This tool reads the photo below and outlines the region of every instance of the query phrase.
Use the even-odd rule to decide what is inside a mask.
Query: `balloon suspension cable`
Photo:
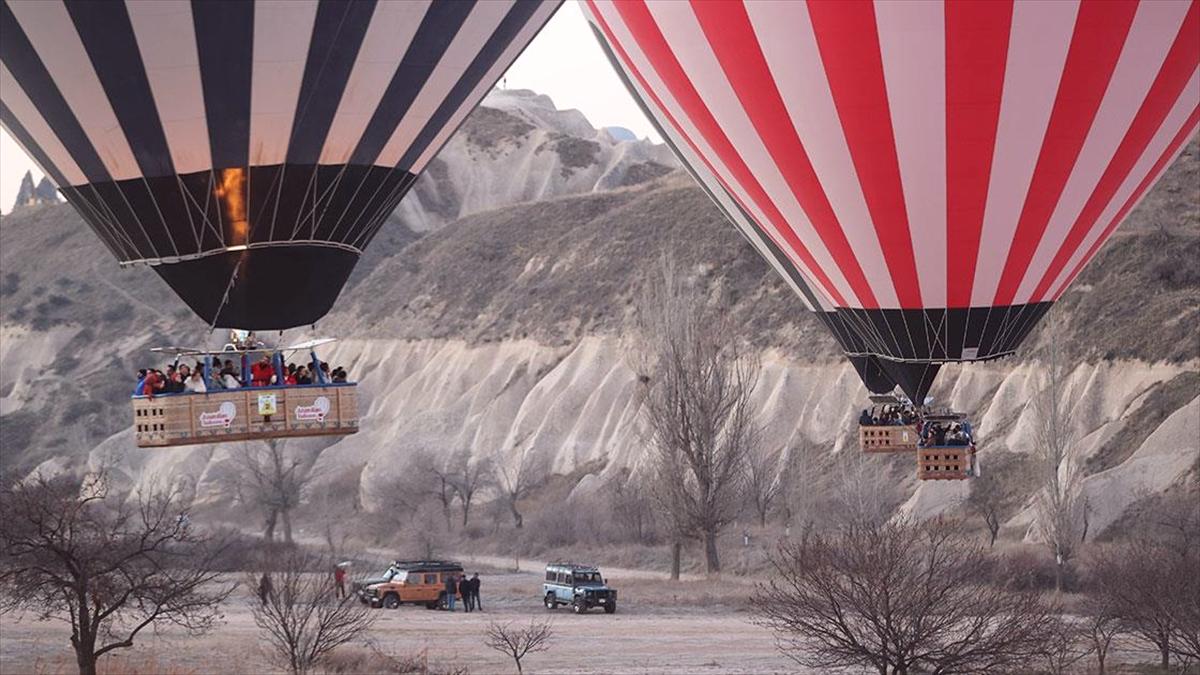
[[[247,251],[243,251],[239,257],[238,261],[231,272],[230,278],[222,297],[221,301],[210,325],[210,335],[213,333],[222,311],[228,302],[230,294],[237,280],[240,269],[246,258]]]

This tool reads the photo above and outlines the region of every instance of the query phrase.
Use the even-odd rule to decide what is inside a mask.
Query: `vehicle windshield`
[[[599,572],[576,572],[574,575],[574,583],[578,585],[593,584],[602,584],[603,580]]]

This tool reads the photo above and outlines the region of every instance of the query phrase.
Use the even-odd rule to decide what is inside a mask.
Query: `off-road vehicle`
[[[547,565],[543,587],[544,605],[549,610],[557,609],[558,605],[570,605],[575,613],[583,613],[594,607],[603,607],[606,613],[612,614],[616,611],[617,601],[617,591],[607,586],[597,567],[566,562],[557,562]]]
[[[376,608],[382,607],[392,609],[404,604],[422,604],[431,610],[443,607],[446,602],[445,582],[447,574],[459,579],[465,575],[462,565],[456,562],[422,560],[418,561],[396,561],[379,577],[367,579],[354,583],[354,588],[361,602]]]

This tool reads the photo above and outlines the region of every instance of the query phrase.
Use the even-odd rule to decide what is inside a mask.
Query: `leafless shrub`
[[[468,675],[469,671],[467,667],[454,664],[431,662],[426,649],[411,654],[403,655],[393,655],[383,652],[376,644],[369,644],[365,650],[331,652],[323,661],[320,671],[326,675],[360,675],[386,673],[390,675]]]
[[[513,658],[519,675],[523,673],[522,660],[529,654],[548,651],[554,636],[551,621],[538,621],[531,619],[529,626],[514,626],[509,622],[502,623],[490,622],[485,632],[484,643],[490,648],[505,654]]]
[[[1097,593],[1089,593],[1084,599],[1078,610],[1081,622],[1080,629],[1084,637],[1090,645],[1089,652],[1095,655],[1098,675],[1102,675],[1106,673],[1108,655],[1120,636],[1127,632],[1127,627],[1118,607],[1105,596]]]
[[[295,549],[276,562],[273,571],[263,573],[264,583],[253,577],[247,585],[259,587],[259,596],[252,600],[251,613],[278,664],[295,674],[308,673],[336,649],[359,638],[374,622],[378,615],[351,594],[339,598],[333,576],[328,571],[334,564],[326,557]]]
[[[607,495],[614,520],[626,538],[630,538],[639,543],[651,543],[654,524],[654,501],[644,477],[621,472],[610,478],[604,490]]]
[[[155,492],[135,495],[128,500],[109,495],[105,473],[80,480],[65,476],[50,478],[38,476],[0,491],[0,612],[31,611],[41,619],[59,619],[71,625],[73,646],[80,675],[96,675],[98,658],[115,650],[129,648],[144,628],[172,624],[194,635],[208,632],[221,617],[219,606],[233,588],[217,582],[216,562],[223,544],[194,532],[174,492]]]
[[[1160,504],[1135,538],[1098,550],[1093,567],[1089,594],[1095,603],[1102,604],[1106,612],[1113,614],[1132,635],[1153,645],[1159,653],[1161,668],[1169,669],[1172,655],[1181,663],[1200,660],[1200,568],[1200,505],[1194,502],[1194,493],[1185,494]]]
[[[816,522],[818,510],[818,499],[817,478],[820,472],[818,465],[819,458],[816,445],[803,440],[788,451],[780,478],[780,483],[784,486],[780,500],[783,511],[784,521],[789,531],[795,526],[801,532],[808,530]]]
[[[1044,672],[1055,675],[1073,672],[1077,664],[1084,660],[1092,651],[1093,644],[1088,638],[1083,626],[1072,622],[1064,617],[1056,617],[1049,627],[1045,635],[1044,648],[1039,660],[1042,664]]]
[[[470,512],[474,499],[478,492],[492,484],[494,480],[492,462],[486,458],[473,461],[469,451],[463,450],[454,457],[449,466],[450,481],[459,502],[462,516],[461,523],[463,528],[468,527]]]
[[[1038,594],[1012,591],[1001,584],[979,583],[989,564],[984,549],[945,523],[850,523],[839,535],[808,534],[795,544],[784,544],[773,559],[774,580],[760,585],[751,603],[759,623],[777,631],[783,652],[802,665],[820,670],[849,667],[868,667],[885,675],[920,669],[935,672],[995,672],[1027,666],[1047,652],[1048,636],[1058,618]]]
[[[635,370],[641,374],[642,409],[654,457],[656,496],[676,536],[697,538],[704,543],[706,570],[711,574],[721,571],[716,539],[722,530],[737,517],[745,479],[744,460],[760,440],[750,399],[758,377],[758,363],[737,339],[729,318],[709,307],[697,289],[687,284],[669,259],[663,262],[659,277],[645,289],[638,312],[639,342],[632,355]]]
[[[515,463],[504,462],[502,458],[498,458],[493,462],[496,469],[497,486],[499,490],[501,500],[508,509],[513,519],[515,527],[519,529],[523,527],[524,517],[519,507],[521,501],[545,482],[548,474],[546,465],[542,458],[529,449],[522,449]]]
[[[746,455],[746,483],[747,493],[760,527],[765,527],[769,513],[781,494],[783,487],[780,463],[783,452],[781,448],[772,448],[764,444],[758,444]]]
[[[1034,481],[1026,462],[1022,455],[1001,450],[988,452],[988,470],[971,481],[970,492],[966,501],[967,509],[982,519],[989,534],[989,546],[994,546],[999,535],[1001,523],[1019,507],[1027,495],[1019,488]]]

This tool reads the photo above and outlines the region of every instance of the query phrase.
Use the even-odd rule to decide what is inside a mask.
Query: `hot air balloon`
[[[123,264],[148,263],[197,314],[212,326],[265,330],[311,324],[330,309],[357,260],[426,165],[557,8],[558,0],[491,0],[487,2],[294,0],[109,2],[5,0],[0,5],[0,120]]]
[[[675,2],[582,0],[586,15],[628,87],[683,161],[743,234],[828,325],[872,392],[885,392],[898,384],[914,403],[923,402],[941,364],[997,359],[1012,354],[1186,144],[1200,120],[1200,8],[1196,1],[922,2],[845,0],[840,2]]]

